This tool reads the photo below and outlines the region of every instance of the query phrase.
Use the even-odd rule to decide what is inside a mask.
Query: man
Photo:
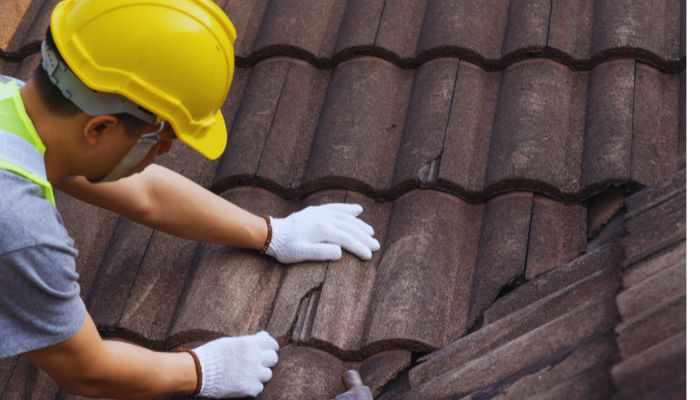
[[[119,213],[135,221],[184,238],[256,249],[285,263],[307,260],[339,260],[342,247],[367,261],[379,247],[372,228],[356,217],[363,211],[359,205],[335,204],[307,208],[282,219],[254,216],[166,168],[151,164],[158,155],[167,153],[176,138],[212,160],[222,154],[228,134],[220,109],[232,81],[235,31],[227,16],[209,0],[113,0],[66,0],[56,5],[42,49],[42,64],[26,84],[6,77],[0,79],[0,290],[0,359],[20,354],[47,373],[65,390],[90,397],[145,398],[185,392],[208,397],[257,396],[272,375],[271,369],[277,362],[278,343],[264,331],[251,336],[220,338],[186,353],[159,353],[118,341],[102,340],[79,295],[73,245],[54,206],[54,187],[79,199]]]

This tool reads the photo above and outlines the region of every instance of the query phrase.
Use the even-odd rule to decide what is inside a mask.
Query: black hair
[[[55,85],[51,81],[48,75],[40,63],[35,69],[32,78],[36,84],[39,96],[44,104],[48,107],[49,111],[58,116],[69,117],[79,114],[83,111],[70,100],[64,96],[60,89]],[[126,113],[113,114],[124,126],[126,133],[130,135],[138,135],[141,130],[149,124],[130,114]],[[58,53],[56,46],[49,27],[47,31],[45,40],[48,47]]]

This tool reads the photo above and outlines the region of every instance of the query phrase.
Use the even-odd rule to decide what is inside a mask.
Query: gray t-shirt
[[[61,217],[53,205],[42,196],[42,190],[32,182],[16,174],[0,169],[0,359],[60,343],[72,337],[82,325],[86,314],[86,309],[79,295],[78,275],[75,268],[75,258],[77,254],[73,241],[64,227]]]

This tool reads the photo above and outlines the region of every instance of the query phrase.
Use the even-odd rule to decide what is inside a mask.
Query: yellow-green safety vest
[[[8,77],[0,76],[0,168],[10,171],[24,177],[42,188],[44,197],[55,206],[55,200],[52,186],[47,179],[44,158],[46,149],[25,109],[20,93],[20,86],[21,82]]]

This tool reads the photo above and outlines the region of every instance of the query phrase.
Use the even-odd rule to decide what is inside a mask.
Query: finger
[[[356,255],[364,260],[369,260],[371,257],[371,251],[369,247],[365,245],[349,234],[339,229],[329,229],[326,235],[326,239],[325,241],[339,245],[344,249]]]
[[[379,242],[374,238],[369,235],[360,228],[355,224],[344,222],[340,222],[336,224],[336,227],[349,234],[359,241],[365,246],[369,248],[371,251],[375,251],[379,250]]]
[[[299,261],[309,260],[312,261],[326,261],[331,260],[335,261],[340,259],[342,255],[341,247],[336,244],[328,243],[317,243],[313,244],[309,243],[300,243],[298,247],[300,257]]]
[[[264,331],[260,331],[254,336],[258,342],[258,346],[263,350],[273,350],[277,351],[279,348],[279,344],[268,332]]]
[[[265,367],[273,367],[277,364],[278,360],[278,356],[276,351],[270,351],[263,351],[261,354],[260,360],[261,364]]]
[[[357,217],[354,217],[350,215],[342,213],[333,213],[334,217],[338,220],[353,224],[357,226],[362,230],[371,236],[374,236],[375,233],[374,228]]]
[[[272,372],[270,368],[265,368],[261,369],[258,375],[258,379],[262,382],[264,383],[269,381],[272,377]]]
[[[363,208],[357,204],[335,203],[332,203],[319,206],[326,210],[331,211],[339,212],[345,214],[351,215],[355,217],[359,215],[363,212]]]

